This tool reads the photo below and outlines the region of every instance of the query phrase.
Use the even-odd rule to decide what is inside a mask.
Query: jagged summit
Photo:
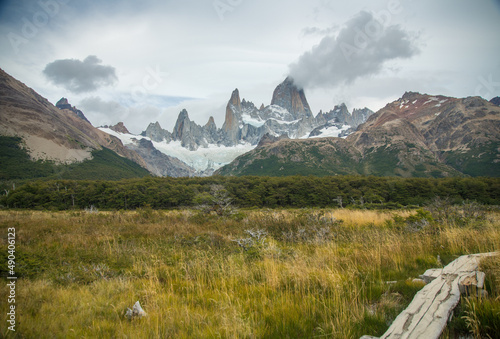
[[[117,124],[113,126],[109,126],[110,129],[116,132],[124,134],[130,134],[129,130],[126,127],[123,122],[118,122]]]
[[[290,112],[295,119],[299,119],[303,118],[312,117],[312,113],[309,105],[305,96],[304,90],[296,86],[293,79],[291,77],[287,77],[282,83],[277,86],[273,93],[271,105],[276,105],[286,109]]]
[[[216,129],[216,126],[215,121],[213,116],[210,116],[208,121],[206,125],[204,126],[207,127],[211,127],[209,128],[215,127]]]
[[[239,129],[241,114],[242,107],[238,89],[235,89],[232,94],[227,104],[226,109],[225,121],[222,127],[223,143],[225,145],[233,145],[239,143]]]
[[[184,132],[188,127],[190,122],[189,116],[187,111],[188,110],[184,109],[179,113],[173,132],[173,137],[176,139],[181,139]]]
[[[69,103],[67,98],[63,97],[56,103],[56,107],[60,109],[71,109],[72,107]]]
[[[90,123],[90,122],[85,116],[83,112],[70,104],[69,103],[67,98],[62,97],[56,104],[55,106],[60,109],[66,109],[71,111],[77,115],[78,117],[87,122]]]
[[[241,102],[239,92],[240,91],[236,88],[232,93],[231,97],[228,103],[228,105],[233,105],[237,110],[241,110]]]
[[[141,136],[143,136],[147,137],[156,142],[160,142],[164,140],[169,143],[172,139],[172,134],[168,131],[163,129],[159,123],[158,121],[155,123],[150,123],[145,131],[141,133]]]

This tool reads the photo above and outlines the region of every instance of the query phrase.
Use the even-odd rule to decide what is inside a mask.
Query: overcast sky
[[[270,104],[273,89],[290,74],[304,90],[314,114],[345,101],[350,109],[367,107],[375,110],[411,91],[460,97],[480,95],[488,99],[500,95],[500,0],[350,0],[142,0],[83,1],[71,0],[0,0],[0,67],[47,98],[54,104],[62,97],[82,110],[95,126],[123,121],[132,133],[141,133],[150,122],[159,121],[162,127],[171,130],[181,109],[186,107],[191,119],[202,125],[213,115],[219,128],[224,122],[225,106],[235,88],[239,88],[241,97],[253,102],[257,106]]]

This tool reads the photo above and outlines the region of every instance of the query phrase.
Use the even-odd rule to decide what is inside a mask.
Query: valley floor
[[[64,212],[0,211],[2,277],[1,296],[6,299],[8,294],[8,250],[7,233],[15,228],[16,332],[8,331],[7,314],[9,305],[5,299],[0,302],[0,336],[10,338],[210,338],[214,337],[231,338],[358,338],[364,334],[381,335],[423,285],[412,280],[429,268],[441,267],[462,254],[498,251],[500,247],[500,211],[465,205],[426,210],[374,211],[339,209],[243,210],[229,217],[219,217],[192,210],[158,211],[147,208],[123,212],[71,211]],[[496,274],[488,278],[490,296],[499,297],[500,261],[496,260],[491,266]],[[130,320],[123,315],[137,300],[148,316]],[[493,309],[500,309],[500,298],[493,299]],[[474,331],[473,323],[464,325],[463,331]],[[498,313],[493,312],[493,323],[500,323]]]

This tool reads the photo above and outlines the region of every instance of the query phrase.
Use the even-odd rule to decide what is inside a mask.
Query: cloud
[[[395,25],[388,26],[384,25],[383,18],[376,18],[370,13],[362,11],[345,25],[336,36],[325,36],[319,44],[299,57],[298,61],[289,66],[289,72],[299,86],[312,88],[317,87],[335,87],[339,85],[352,83],[357,79],[376,74],[381,72],[385,63],[390,60],[401,58],[409,58],[419,53],[415,45],[415,40],[399,26]]]
[[[69,59],[57,60],[51,63],[47,64],[43,72],[50,81],[56,85],[64,87],[74,93],[92,92],[103,86],[108,86],[114,84],[117,80],[115,68],[111,66],[99,65],[102,61],[92,54],[82,61],[75,59]]]
[[[95,126],[109,125],[113,125],[119,122],[125,122],[126,127],[133,133],[138,134],[145,130],[149,122],[154,122],[161,113],[161,108],[151,105],[135,107],[127,107],[116,101],[112,100],[105,100],[97,96],[85,97],[78,103],[77,107],[82,110],[90,121],[95,122]]]
[[[118,115],[122,114],[126,112],[126,108],[122,106],[122,105],[115,101],[105,101],[99,97],[88,97],[81,100],[80,104],[83,109],[94,112],[101,112],[105,114],[114,115]]]

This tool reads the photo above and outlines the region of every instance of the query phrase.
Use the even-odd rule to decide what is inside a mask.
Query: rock
[[[346,105],[343,102],[342,104],[335,106],[333,110],[332,110],[327,113],[323,113],[321,110],[316,117],[316,122],[323,128],[325,128],[320,125],[331,124],[336,124],[349,125],[354,130],[356,130],[358,126],[366,122],[369,117],[375,113],[368,108],[358,109],[354,109],[352,115],[349,111]]]
[[[83,112],[70,104],[69,105],[68,99],[63,97],[57,102],[55,106],[60,109],[66,109],[71,111],[76,114],[79,118],[89,123],[91,122],[85,117],[85,116]]]
[[[278,137],[272,135],[268,133],[266,133],[261,139],[257,147],[261,147],[265,145],[266,145],[279,141],[279,140],[288,139],[288,135],[284,134]]]
[[[142,140],[136,141],[132,144],[128,144],[127,148],[131,149],[141,156],[144,160],[146,164],[146,167],[153,175],[165,177],[167,176],[172,177],[189,177],[194,175],[196,171],[192,168],[177,158],[169,156],[156,149],[151,141],[146,139],[140,139]]]
[[[316,136],[320,136],[323,132],[323,130],[333,127],[335,127],[339,129],[340,130],[343,126],[343,124],[339,123],[333,123],[329,122],[317,127],[310,132],[308,137],[310,138]],[[340,132],[339,135],[340,137]]]
[[[58,102],[57,102],[55,106],[60,109],[71,109],[72,107],[69,103],[67,98],[62,97]]]
[[[127,319],[132,320],[137,318],[141,318],[145,316],[147,316],[147,314],[142,308],[139,301],[137,301],[134,305],[132,309],[128,308],[127,309],[125,316]]]
[[[172,134],[172,139],[181,141],[181,145],[186,148],[193,151],[197,149],[201,146],[203,147],[207,147],[209,142],[205,137],[204,130],[201,126],[190,120],[187,110],[183,109],[179,114],[177,121]]]
[[[150,123],[145,131],[140,134],[143,136],[145,136],[156,142],[166,141],[167,143],[171,141],[172,139],[172,134],[168,131],[164,129],[160,126],[159,122],[155,122],[157,123]]]
[[[348,122],[351,118],[351,115],[347,108],[347,106],[343,103],[335,106],[334,109],[326,113],[320,112],[316,117],[317,121],[319,122],[323,122],[323,124],[328,123],[333,123],[348,124]]]
[[[123,122],[118,122],[117,124],[113,126],[109,126],[110,129],[116,132],[124,134],[131,134],[125,126]]]
[[[500,97],[498,96],[496,97],[491,99],[490,102],[494,104],[495,105],[500,106]]]
[[[232,93],[231,97],[226,107],[225,121],[222,127],[222,131],[223,137],[222,143],[227,146],[230,146],[238,144],[241,135],[240,131],[241,115],[242,110],[240,98],[238,89],[235,89]]]
[[[299,89],[294,83],[293,79],[291,77],[287,77],[281,84],[277,86],[273,93],[271,105],[276,105],[286,109],[292,115],[294,119],[299,119],[308,117],[312,117],[311,110],[304,93],[303,89]]]
[[[362,124],[367,121],[370,116],[374,114],[374,112],[366,107],[362,109],[354,109],[352,113],[350,121],[347,121],[347,124],[351,126],[354,130],[356,129]]]

